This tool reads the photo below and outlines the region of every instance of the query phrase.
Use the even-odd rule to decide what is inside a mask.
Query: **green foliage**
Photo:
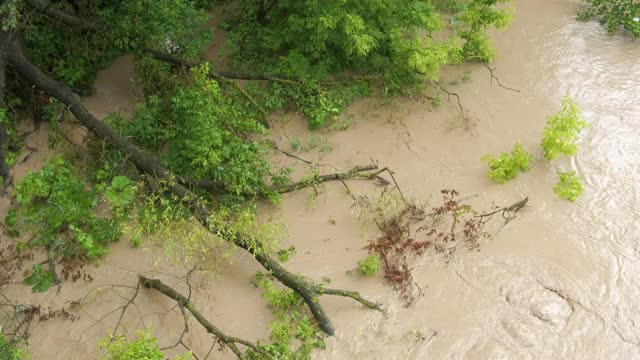
[[[598,19],[610,34],[614,32],[618,29],[622,28],[628,31],[635,37],[640,37],[640,3],[636,0],[585,0],[587,6],[578,12],[578,20],[585,21],[592,19]]]
[[[277,289],[269,278],[262,273],[258,273],[252,282],[263,290],[262,296],[272,308],[275,319],[268,324],[271,332],[269,344],[258,344],[258,348],[265,353],[260,353],[251,351],[247,352],[247,359],[280,359],[284,360],[293,359],[305,360],[310,358],[312,349],[323,349],[325,346],[322,333],[317,326],[304,312],[304,303],[301,297],[291,289]]]
[[[301,81],[289,82],[276,82],[269,85],[264,100],[272,108],[279,108],[289,99],[310,119],[310,129],[318,128],[332,123],[353,98],[368,94],[370,85],[380,87],[384,94],[396,94],[410,87],[419,87],[425,79],[438,80],[442,66],[468,60],[488,61],[493,56],[485,33],[488,28],[505,26],[510,15],[505,9],[497,9],[496,5],[509,0],[467,0],[446,4],[440,1],[398,0],[389,1],[363,0],[285,0],[275,1],[243,0],[235,18],[228,21],[229,44],[232,49],[236,67],[245,71],[259,71],[284,76]]]
[[[283,107],[290,101],[309,119],[309,129],[316,129],[335,124],[338,120],[339,115],[343,112],[346,106],[356,98],[370,94],[370,86],[365,82],[345,83],[330,87],[324,86],[319,79],[310,78],[315,70],[306,60],[297,53],[294,53],[279,63],[280,69],[277,71],[294,78],[300,78],[301,82],[273,82],[261,87],[252,86],[249,90],[253,96],[261,102],[267,110],[273,111]],[[297,64],[291,64],[298,61],[305,65]]]
[[[0,333],[0,359],[5,360],[20,360],[26,358],[26,354],[14,343],[9,341],[4,334]]]
[[[16,187],[15,195],[17,206],[10,210],[5,221],[8,227],[22,229],[29,229],[34,235],[26,245],[33,246],[44,246],[69,259],[79,257],[85,259],[95,259],[106,253],[106,245],[117,240],[120,234],[117,222],[111,219],[99,218],[94,212],[99,199],[95,191],[88,190],[86,184],[75,175],[71,166],[65,161],[59,158],[53,158],[38,172],[28,174]]]
[[[126,176],[118,175],[113,178],[110,186],[106,188],[104,195],[107,200],[115,211],[119,214],[123,214],[124,210],[131,206],[136,198],[136,188]]]
[[[101,357],[101,360],[164,360],[168,358],[159,350],[156,338],[152,337],[150,331],[142,331],[137,333],[136,339],[128,341],[122,336],[110,337],[102,341],[99,345],[101,349],[105,350],[106,354]],[[181,356],[177,356],[174,360],[187,360],[194,359],[189,352]]]
[[[7,31],[16,28],[21,18],[21,14],[23,2],[22,0],[4,0],[0,6],[0,12],[1,26],[2,30]]]
[[[202,10],[196,7],[193,2],[181,0],[138,0],[110,1],[102,0],[92,1],[90,6],[82,5],[74,0],[52,1],[54,7],[67,13],[93,22],[95,31],[79,31],[62,26],[57,26],[52,30],[52,20],[36,11],[28,12],[15,26],[21,31],[27,51],[31,59],[42,69],[48,72],[55,78],[72,86],[89,89],[97,71],[105,67],[117,56],[129,51],[140,52],[149,47],[168,49],[187,58],[194,58],[198,51],[210,38],[209,31],[200,26],[206,22],[207,18]]]
[[[580,177],[576,175],[575,171],[566,172],[562,171],[558,171],[559,179],[558,183],[554,186],[553,190],[560,198],[571,201],[575,201],[582,193],[584,186],[584,182]]]
[[[491,61],[493,57],[493,51],[490,46],[486,31],[489,27],[502,28],[507,26],[511,17],[510,13],[504,9],[495,9],[494,7],[499,4],[508,2],[508,0],[470,0],[472,1],[460,2],[457,7],[461,10],[454,17],[454,24],[462,23],[453,27],[458,29],[459,35],[464,41],[462,52],[465,59],[474,59],[485,62]]]
[[[297,251],[296,247],[293,245],[286,249],[282,249],[277,252],[278,257],[281,262],[285,262],[289,260],[290,258],[294,256]]]
[[[366,276],[373,276],[377,274],[381,268],[382,263],[380,257],[375,254],[370,254],[365,258],[357,262],[357,267],[360,273]]]
[[[562,109],[557,113],[548,117],[546,125],[543,132],[543,137],[541,145],[544,151],[545,158],[549,161],[555,160],[561,155],[571,156],[575,154],[577,150],[577,141],[580,131],[588,126],[583,119],[577,106],[573,100],[569,97],[565,97],[562,101]]]
[[[192,69],[188,80],[182,83],[176,88],[166,92],[151,96],[137,111],[136,116],[125,124],[124,132],[146,148],[158,152],[162,146],[167,149],[162,161],[173,171],[186,178],[198,180],[205,179],[221,183],[231,194],[250,195],[269,193],[268,188],[263,181],[265,176],[270,175],[270,166],[263,156],[263,150],[259,143],[248,138],[251,133],[264,133],[264,128],[256,120],[255,113],[236,101],[234,97],[223,95],[217,82],[208,78],[208,64]]]
[[[54,284],[55,280],[55,275],[52,271],[44,269],[41,264],[36,264],[33,268],[31,275],[24,280],[24,284],[32,286],[32,292],[45,292]]]
[[[0,108],[0,124],[5,128],[7,136],[5,154],[5,161],[8,166],[13,166],[15,163],[19,154],[19,145],[16,145],[21,143],[17,136],[13,122],[5,108]],[[18,149],[12,152],[12,148],[16,148]]]
[[[487,162],[489,167],[488,176],[499,183],[504,183],[516,177],[521,172],[527,172],[533,159],[531,155],[524,150],[520,143],[516,143],[511,153],[502,153],[497,157],[486,155],[481,159],[486,162]]]

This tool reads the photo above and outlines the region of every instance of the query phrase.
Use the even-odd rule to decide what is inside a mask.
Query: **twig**
[[[484,63],[481,63],[489,70],[491,78],[491,84],[493,84],[493,80],[495,79],[498,85],[503,88],[514,92],[520,92],[520,90],[519,89],[515,89],[501,84],[500,80],[494,73],[495,68],[491,68],[488,64]]]
[[[309,165],[313,165],[314,164],[310,161],[304,159],[296,155],[280,149],[276,147],[273,148],[273,149],[289,157],[296,159],[305,163]]]
[[[448,99],[452,96],[456,97],[458,106],[462,117],[463,116],[464,116],[465,111],[463,106],[461,102],[460,96],[456,93],[451,92],[449,91],[445,88],[437,81],[433,81],[440,89],[441,90],[447,94],[448,98]]]
[[[343,290],[336,289],[322,288],[318,288],[317,291],[320,294],[348,297],[351,298],[368,307],[380,311],[382,311],[381,305],[368,300],[362,297],[359,292]]]
[[[126,311],[131,304],[133,304],[139,292],[140,284],[141,283],[138,283],[135,289],[135,291],[134,295],[130,298],[126,304],[121,307],[122,309],[120,316],[113,331],[112,336],[112,341],[116,336],[122,320],[126,312]]]
[[[356,166],[346,172],[323,175],[315,175],[312,177],[296,183],[284,185],[272,189],[279,193],[286,193],[295,191],[324,182],[341,180],[342,179],[372,179],[378,176],[383,171],[388,171],[387,167],[381,170],[373,173],[365,173],[368,171],[376,170],[378,167],[374,164],[370,165],[366,165]]]

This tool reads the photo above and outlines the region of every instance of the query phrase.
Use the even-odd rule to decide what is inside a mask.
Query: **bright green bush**
[[[265,96],[267,104],[282,106],[289,99],[309,117],[311,129],[330,124],[353,98],[368,94],[371,85],[386,94],[396,94],[413,87],[420,87],[427,80],[438,80],[443,66],[469,60],[489,61],[493,55],[485,33],[488,28],[505,26],[510,16],[508,11],[496,6],[509,0],[458,0],[454,6],[419,0],[395,0],[389,1],[367,0],[281,0],[277,1],[241,0],[236,16],[226,21],[235,68],[248,72],[261,72],[280,75],[302,81],[273,83],[267,90],[272,96]]]
[[[379,256],[374,254],[369,254],[366,258],[361,260],[357,262],[357,267],[360,273],[366,276],[371,276],[376,275],[379,271],[382,265],[381,260]]]
[[[583,21],[592,19],[596,19],[600,21],[609,33],[614,33],[617,29],[622,28],[628,31],[635,37],[640,37],[640,3],[636,0],[585,0],[587,6],[578,12],[578,20]]]
[[[323,349],[325,345],[322,333],[315,322],[305,314],[304,303],[299,294],[290,289],[278,289],[269,278],[262,273],[258,273],[252,282],[263,290],[262,296],[272,309],[275,319],[269,323],[270,333],[270,343],[266,344],[257,343],[258,347],[267,354],[250,351],[247,352],[247,358],[256,360],[273,359],[292,359],[307,360],[311,358],[312,349]]]
[[[101,360],[164,360],[168,358],[159,350],[156,338],[152,337],[150,331],[139,332],[133,341],[127,341],[123,336],[111,337],[101,342],[100,347],[106,352],[101,358]],[[173,360],[190,360],[194,358],[187,352],[186,355],[178,356]]]
[[[26,353],[19,348],[15,343],[11,343],[4,334],[0,333],[0,359],[5,360],[19,360],[26,359]]]
[[[575,201],[583,192],[584,184],[583,180],[573,171],[567,172],[562,171],[558,171],[559,179],[558,183],[554,186],[553,190],[560,198],[571,201]]]
[[[533,160],[532,156],[524,150],[522,146],[518,143],[516,143],[511,153],[501,153],[501,155],[497,157],[486,155],[481,159],[489,165],[488,176],[495,181],[500,183],[504,183],[516,177],[521,172],[526,172],[530,169],[530,164]]]
[[[98,217],[94,212],[99,200],[98,194],[87,186],[75,173],[71,165],[61,158],[52,158],[40,171],[29,174],[17,184],[15,192],[16,206],[10,210],[5,221],[8,227],[19,230],[25,229],[34,235],[25,246],[43,246],[68,259],[79,258],[91,260],[99,257],[106,253],[106,245],[119,239],[120,231],[117,222],[111,219]]]
[[[227,190],[234,194],[261,194],[269,191],[263,179],[270,174],[270,166],[263,156],[263,150],[259,143],[250,139],[250,134],[263,133],[265,128],[256,120],[256,114],[237,102],[236,98],[222,93],[218,83],[208,78],[208,64],[191,69],[189,78],[174,89],[152,96],[137,110],[135,117],[124,125],[124,133],[140,144],[153,151],[159,151],[164,146],[167,150],[162,159],[171,170],[185,178],[199,180],[205,179],[218,182]]]
[[[548,162],[556,159],[561,155],[572,156],[577,152],[577,141],[581,130],[587,127],[587,123],[583,119],[577,106],[571,97],[567,97],[562,100],[562,109],[557,113],[548,117],[546,125],[543,132],[541,146],[544,151],[544,155]]]

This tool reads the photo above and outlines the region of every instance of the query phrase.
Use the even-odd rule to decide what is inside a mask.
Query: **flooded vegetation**
[[[495,57],[478,60],[480,45],[466,28],[460,28],[464,61],[440,57],[437,68],[410,65],[420,74],[392,70],[357,55],[367,47],[367,38],[348,38],[364,48],[341,52],[330,60],[349,70],[323,79],[324,61],[297,43],[305,34],[277,21],[278,31],[259,33],[265,48],[250,47],[252,31],[227,21],[238,5],[233,2],[213,7],[214,40],[196,40],[166,66],[131,44],[92,77],[74,76],[53,67],[42,69],[46,75],[90,91],[78,99],[41,77],[9,53],[10,77],[19,84],[34,83],[52,99],[43,114],[54,118],[35,128],[31,112],[22,112],[9,128],[11,174],[0,202],[2,229],[0,302],[2,306],[0,354],[28,353],[32,359],[136,359],[136,345],[151,359],[309,359],[565,359],[635,358],[640,356],[640,265],[640,54],[635,17],[619,22],[599,22],[607,8],[603,1],[515,0],[491,9],[512,9],[512,22],[484,24]],[[301,55],[258,63],[267,50],[296,49]],[[288,83],[308,69],[319,72],[305,85]],[[245,65],[227,52],[226,40],[244,51]],[[397,51],[389,34],[370,35],[377,41]],[[205,53],[211,68],[195,65],[197,50]],[[464,12],[450,9],[440,13],[450,23]],[[177,40],[195,38],[193,28],[176,33]],[[19,104],[3,100],[8,114],[18,114]],[[25,50],[30,48],[39,34],[25,33]],[[285,11],[273,2],[275,11],[251,14],[266,17]],[[53,6],[80,15],[91,9]],[[355,73],[357,80],[344,87],[336,85]],[[150,23],[149,28],[162,34],[165,25]],[[330,38],[329,48],[344,45],[338,38]],[[443,49],[425,43],[431,55]],[[433,1],[441,6],[467,2]],[[260,69],[252,78],[245,76],[249,69]],[[301,17],[310,9],[294,8]]]

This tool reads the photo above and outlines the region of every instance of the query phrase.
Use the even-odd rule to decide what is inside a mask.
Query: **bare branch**
[[[146,288],[154,289],[179,303],[180,306],[188,310],[194,317],[206,330],[229,347],[239,358],[243,358],[243,352],[235,345],[238,344],[243,345],[257,352],[262,352],[257,346],[250,342],[239,338],[228,336],[206,319],[185,296],[177,292],[157,279],[150,279],[138,274],[140,283]]]
[[[520,90],[516,89],[506,86],[502,85],[499,78],[494,74],[495,68],[490,67],[488,64],[484,63],[481,63],[489,70],[491,78],[491,82],[492,84],[494,79],[495,79],[498,85],[503,88],[514,92],[520,92]]]

